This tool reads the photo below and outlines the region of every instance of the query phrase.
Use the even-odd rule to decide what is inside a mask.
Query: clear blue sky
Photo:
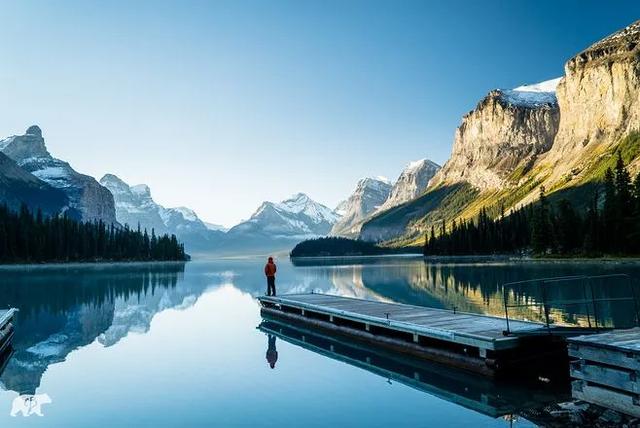
[[[41,125],[51,153],[70,162],[78,170],[100,178],[106,172],[116,173],[131,184],[148,183],[156,200],[168,206],[188,205],[206,220],[230,225],[249,216],[262,200],[280,200],[300,190],[331,207],[348,194],[359,177],[381,175],[394,179],[408,161],[426,157],[443,164],[449,156],[455,128],[465,114],[492,88],[509,88],[561,76],[566,60],[596,40],[640,18],[640,1],[384,1],[324,1],[86,2],[18,1],[2,3],[0,33],[0,136],[22,133],[31,123]]]

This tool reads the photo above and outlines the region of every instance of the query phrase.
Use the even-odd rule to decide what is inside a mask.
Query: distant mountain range
[[[127,224],[134,229],[139,225],[149,231],[154,230],[156,234],[174,234],[185,244],[185,248],[189,251],[205,251],[218,247],[223,234],[221,230],[213,230],[202,221],[193,210],[185,207],[166,208],[156,203],[151,196],[150,188],[144,184],[130,186],[118,177],[112,174],[106,174],[100,181],[101,185],[105,186],[113,195],[115,203],[116,217],[121,224]]]
[[[313,200],[302,192],[280,202],[264,201],[248,219],[227,230],[224,226],[203,222],[194,211],[185,207],[166,208],[152,200],[150,187],[144,184],[130,185],[114,174],[105,174],[98,183],[93,177],[76,172],[67,162],[54,158],[48,151],[40,128],[34,125],[28,128],[24,135],[12,136],[0,141],[0,200],[16,210],[25,202],[32,210],[41,209],[48,215],[65,214],[84,221],[101,220],[108,224],[144,229],[157,234],[175,234],[189,253],[239,254],[287,251],[300,241],[330,235],[357,236],[364,221],[385,207],[395,206],[423,191],[429,179],[439,167],[429,160],[423,160],[411,163],[395,184],[381,178],[366,178],[359,181],[354,192],[334,210]]]
[[[383,178],[367,178],[359,180],[354,191],[348,199],[338,205],[335,211],[342,215],[341,219],[334,225],[330,235],[355,238],[359,236],[363,224],[378,214],[414,199],[425,191],[429,182],[439,170],[440,166],[428,159],[422,159],[417,161],[410,162],[400,175],[394,184]]]

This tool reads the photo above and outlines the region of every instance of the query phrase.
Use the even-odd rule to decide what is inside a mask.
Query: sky
[[[514,87],[562,76],[565,61],[601,38],[640,18],[640,2],[634,1],[352,1],[96,1],[0,1],[0,137],[23,133],[30,124],[40,125],[50,153],[69,162],[78,171],[98,178],[112,172],[131,184],[148,184],[156,201],[168,207],[188,206],[206,221],[230,226],[250,216],[263,200],[279,201],[299,191],[332,208],[352,191],[359,177],[382,175],[394,180],[408,162],[426,157],[442,165],[449,156],[455,130],[464,115],[491,89]]]

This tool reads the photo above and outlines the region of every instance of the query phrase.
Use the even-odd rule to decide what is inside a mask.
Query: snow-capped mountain
[[[127,224],[132,228],[136,228],[139,223],[142,229],[153,230],[158,234],[174,234],[185,243],[186,249],[206,250],[217,244],[221,232],[210,230],[194,211],[186,207],[166,208],[156,203],[152,198],[150,188],[144,184],[131,186],[113,174],[106,174],[99,182],[113,194],[116,210],[116,217],[120,223]]]
[[[429,182],[441,167],[435,163],[428,159],[422,159],[417,161],[411,162],[408,165],[402,172],[393,187],[388,198],[376,211],[380,212],[402,204],[418,197],[425,191]]]
[[[354,191],[346,201],[341,203],[336,208],[336,212],[343,213],[340,219],[336,222],[331,231],[331,235],[342,236],[355,236],[358,234],[362,221],[379,208],[389,197],[392,187],[391,183],[385,178],[381,177],[375,178],[364,178],[359,180]]]
[[[226,232],[230,229],[222,225],[206,222],[204,222],[205,226],[210,230],[224,232]]]
[[[264,202],[249,219],[235,226],[228,231],[228,237],[234,237],[242,235],[267,236],[271,238],[304,239],[327,235],[334,224],[340,217],[329,208],[311,199],[303,193],[299,193],[279,203],[269,202]]]
[[[69,206],[78,212],[81,219],[87,221],[102,220],[108,224],[116,222],[115,208],[112,194],[92,177],[78,173],[66,162],[52,157],[46,148],[41,129],[35,125],[28,128],[25,135],[9,137],[0,141],[0,150],[14,161],[23,169],[52,186],[63,191],[69,199]]]
[[[118,177],[112,174],[106,174],[100,179],[100,183],[108,189],[113,195],[115,203],[116,213],[117,220],[123,225],[127,224],[132,228],[136,228],[139,223],[142,229],[146,228],[150,233],[153,228],[157,234],[163,234],[169,231],[160,213],[163,208],[156,204],[152,199],[149,187],[145,185],[130,186]]]
[[[530,85],[523,85],[510,90],[505,89],[500,90],[502,99],[513,105],[533,108],[548,105],[557,105],[556,89],[562,77],[557,78]]]
[[[34,213],[39,207],[46,215],[54,215],[59,213],[65,211],[68,206],[69,202],[64,192],[51,186],[25,170],[19,167],[16,162],[0,151],[0,201],[11,209],[17,211],[24,202]]]

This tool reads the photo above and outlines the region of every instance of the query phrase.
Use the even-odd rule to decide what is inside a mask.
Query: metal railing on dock
[[[577,307],[583,307],[587,326],[577,326],[577,328],[599,330],[610,328],[605,325],[603,317],[599,317],[599,310],[607,303],[622,303],[627,302],[633,304],[633,326],[614,326],[627,328],[640,325],[640,313],[634,284],[631,277],[626,274],[608,274],[606,275],[581,275],[525,280],[506,283],[502,285],[506,326],[505,335],[513,334],[510,324],[513,320],[513,309],[521,309],[537,308],[548,333],[555,330],[572,328],[565,326],[558,325],[551,316],[551,311],[558,308]],[[552,291],[557,292],[559,287],[566,289],[573,285],[573,296],[556,298],[552,295]],[[606,293],[626,293],[621,295],[603,296],[603,285],[606,281]]]

